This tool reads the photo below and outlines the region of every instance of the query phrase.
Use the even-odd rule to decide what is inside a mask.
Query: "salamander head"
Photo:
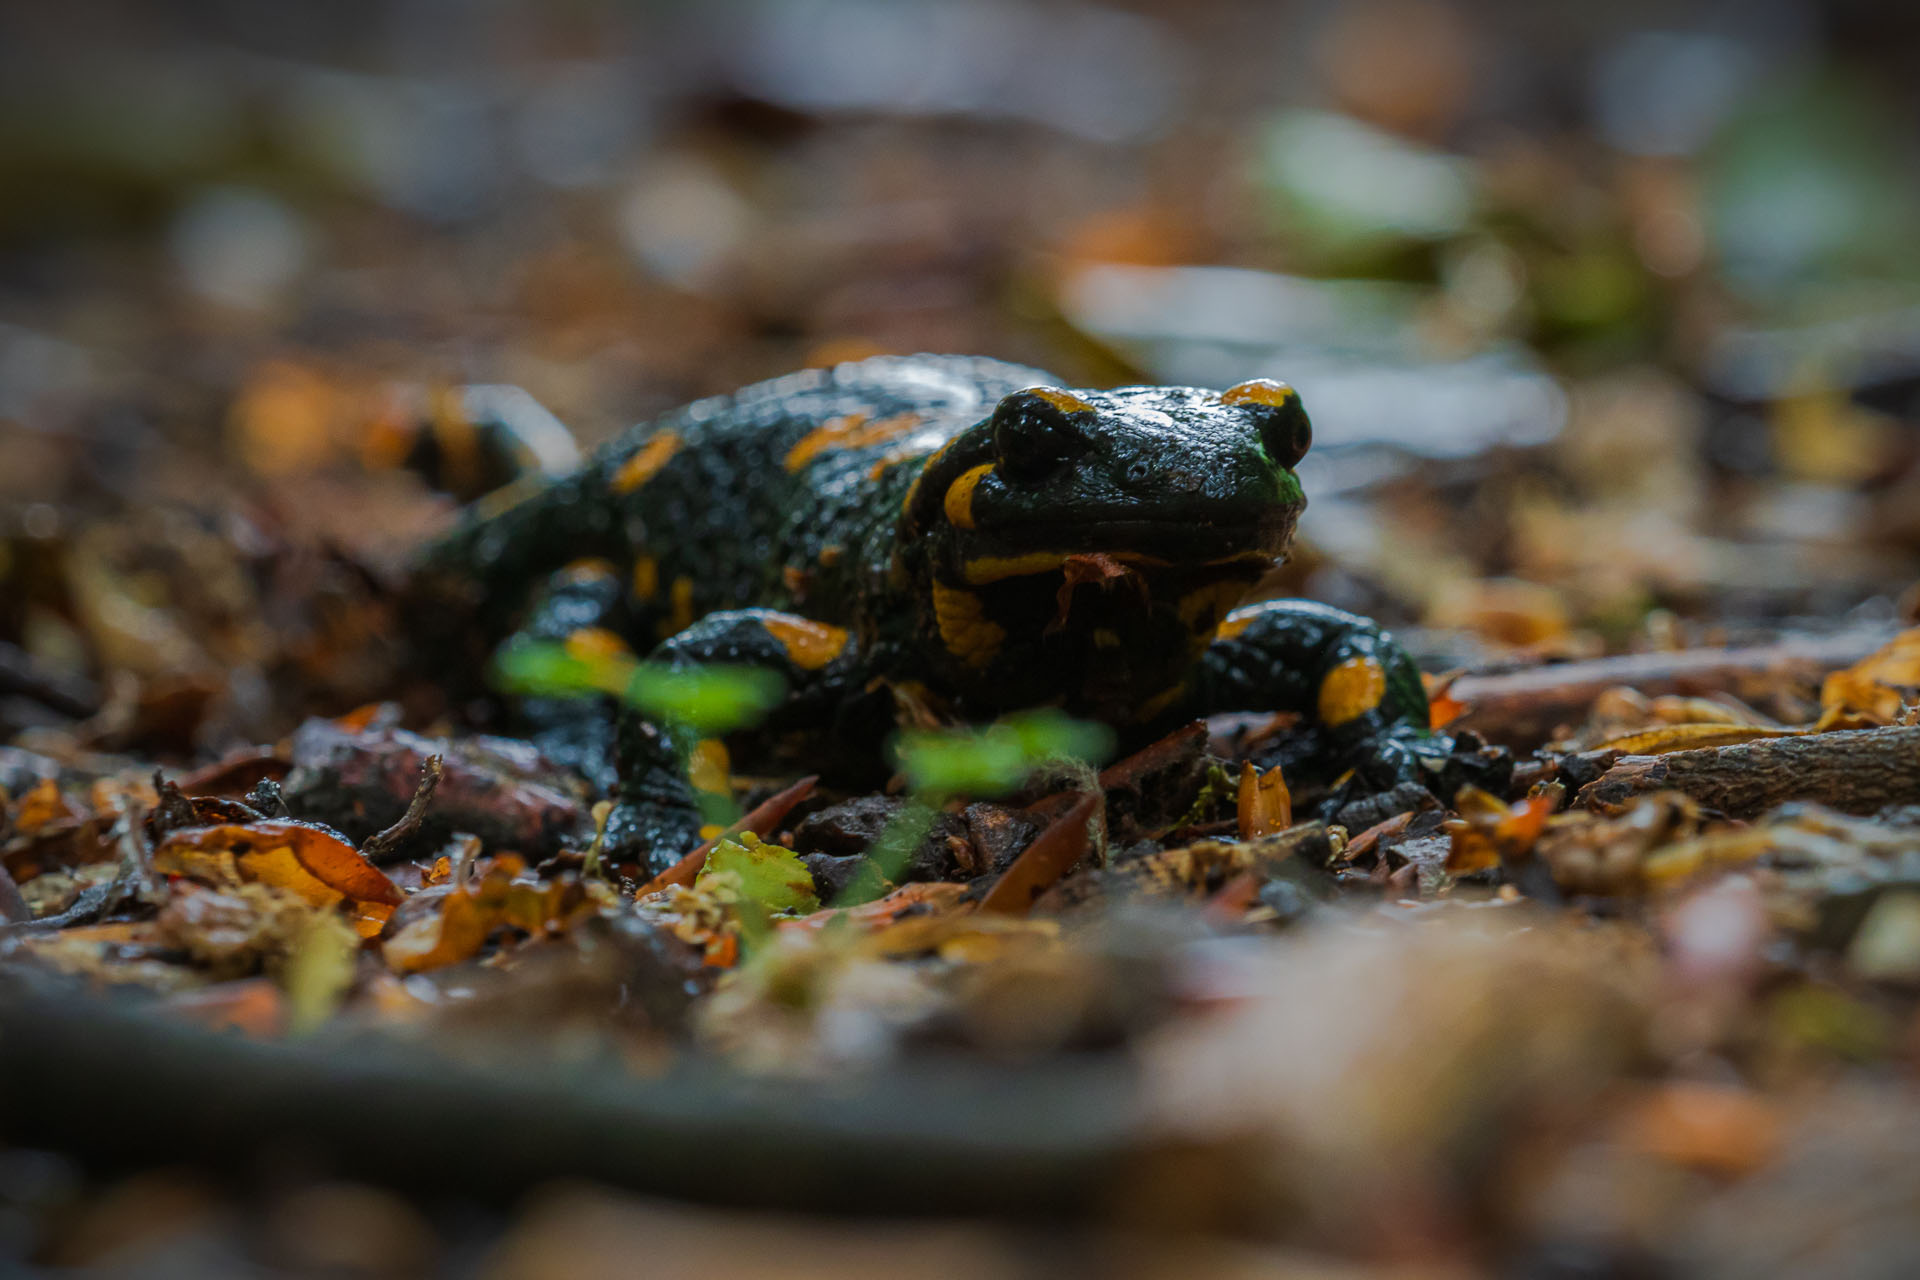
[[[1134,387],[1105,391],[1070,391],[1041,387],[1014,393],[927,463],[902,509],[902,531],[928,600],[928,631],[975,696],[1015,706],[1049,693],[1090,714],[1126,719],[1179,680],[1226,613],[1285,552],[1305,500],[1293,470],[1310,443],[1310,425],[1296,392],[1262,379],[1221,391],[1179,387]]]

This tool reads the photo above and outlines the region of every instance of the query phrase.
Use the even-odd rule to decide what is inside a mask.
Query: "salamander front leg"
[[[1460,775],[1454,738],[1431,732],[1427,697],[1416,664],[1385,631],[1368,619],[1309,601],[1269,601],[1230,613],[1200,661],[1182,711],[1196,716],[1228,711],[1288,711],[1302,713],[1318,737],[1318,746],[1337,772],[1350,769],[1371,788],[1384,789],[1403,782],[1417,782],[1448,801]]]
[[[802,730],[834,736],[851,708],[863,705],[866,674],[858,649],[844,629],[774,610],[750,609],[713,613],[665,641],[649,655],[648,665],[673,671],[716,666],[752,667],[777,673],[784,680],[785,695],[751,731],[758,737],[774,737]],[[724,808],[732,806],[727,746],[719,737],[700,738],[684,725],[660,724],[632,711],[622,716],[615,806],[607,825],[607,848],[620,857],[640,861],[655,874],[671,865],[712,832]]]

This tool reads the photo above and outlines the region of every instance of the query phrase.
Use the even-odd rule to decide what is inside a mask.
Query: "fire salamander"
[[[1045,373],[980,357],[882,357],[794,374],[692,404],[632,431],[579,470],[498,511],[482,505],[425,556],[423,575],[478,610],[490,641],[510,632],[592,653],[633,653],[667,664],[751,663],[779,670],[789,692],[758,733],[832,740],[878,764],[878,741],[904,708],[976,720],[1043,703],[1140,735],[1223,710],[1304,712],[1330,756],[1381,786],[1418,779],[1451,745],[1428,731],[1428,703],[1412,660],[1369,620],[1314,603],[1275,600],[1236,608],[1286,550],[1306,501],[1294,471],[1312,437],[1300,397],[1285,384],[1258,378],[1223,390],[1160,386],[1068,390]],[[662,729],[632,717],[603,731],[603,779],[617,799],[607,840],[658,870],[699,838],[693,794]],[[720,743],[692,750],[694,782],[725,773]],[[528,704],[527,712],[551,728],[580,709]],[[575,726],[555,741],[591,740]]]

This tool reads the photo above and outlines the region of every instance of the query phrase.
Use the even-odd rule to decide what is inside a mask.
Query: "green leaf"
[[[334,911],[320,910],[312,912],[295,938],[290,955],[280,977],[287,1000],[289,1030],[296,1036],[314,1031],[334,1015],[353,982],[360,941],[353,928]]]
[[[621,694],[629,703],[649,715],[691,727],[704,736],[720,735],[757,723],[785,696],[786,684],[780,673],[769,669],[742,665],[718,665],[673,668],[655,664],[642,664],[634,668]]]
[[[1114,733],[1105,725],[1077,720],[1055,711],[1046,710],[1015,714],[983,729],[940,731],[911,731],[898,736],[894,752],[909,783],[917,793],[933,796],[960,794],[983,796],[1001,794],[1020,786],[1040,764],[1054,760],[1104,761],[1114,747]]]
[[[590,658],[576,656],[560,643],[515,640],[502,647],[493,662],[493,682],[502,692],[524,696],[575,697],[611,693],[650,716],[694,729],[701,736],[721,735],[756,723],[785,696],[785,680],[777,671],[745,665],[672,666],[636,662],[625,655]]]
[[[705,880],[712,876],[731,875],[737,877],[741,896],[771,911],[812,911],[818,907],[811,873],[797,855],[784,847],[766,843],[750,831],[719,842],[709,854],[699,879]]]
[[[573,656],[562,644],[516,639],[503,646],[496,654],[492,666],[492,684],[503,693],[525,696],[580,697],[596,693],[623,693],[635,666],[631,660],[616,657],[589,659]]]

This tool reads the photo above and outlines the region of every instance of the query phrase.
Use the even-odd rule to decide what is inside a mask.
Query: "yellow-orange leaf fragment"
[[[1435,729],[1443,728],[1457,720],[1470,709],[1469,704],[1453,698],[1450,693],[1439,695],[1431,700],[1429,706],[1430,726]]]
[[[1560,797],[1551,793],[1535,794],[1509,807],[1482,790],[1464,787],[1455,802],[1462,816],[1445,825],[1452,839],[1446,870],[1457,875],[1483,870],[1530,855]]]
[[[13,825],[20,834],[31,835],[57,822],[78,817],[78,811],[67,802],[53,779],[45,777],[21,796],[15,807]]]
[[[215,885],[252,881],[288,890],[316,907],[331,907],[346,901],[353,907],[355,929],[364,938],[377,933],[403,897],[399,889],[340,836],[323,827],[283,820],[267,820],[243,824],[225,824],[171,833],[154,852],[154,867],[157,871]]]
[[[1727,1177],[1747,1175],[1771,1162],[1781,1143],[1782,1119],[1777,1104],[1747,1089],[1680,1080],[1652,1087],[1626,1108],[1619,1124],[1625,1144],[1666,1161]]]
[[[408,922],[386,942],[383,953],[390,967],[400,973],[416,973],[458,963],[475,956],[497,929],[512,928],[536,936],[562,932],[598,908],[580,880],[572,878],[538,881],[516,879],[522,869],[518,859],[497,859],[478,883],[465,888],[451,888],[442,898],[438,912]]]
[[[1290,792],[1278,767],[1262,772],[1247,760],[1242,766],[1238,796],[1238,831],[1241,839],[1248,840],[1285,830],[1292,825],[1292,816]]]
[[[1598,749],[1615,751],[1631,755],[1657,755],[1684,750],[1729,746],[1751,741],[1799,735],[1807,731],[1745,724],[1713,723],[1688,723],[1669,725],[1619,736],[1601,743]]]
[[[1845,714],[1863,717],[1889,725],[1899,717],[1903,700],[1901,690],[1920,685],[1920,628],[1911,628],[1900,633],[1876,652],[1852,666],[1829,674],[1822,683],[1820,698],[1823,710],[1822,725]]]

